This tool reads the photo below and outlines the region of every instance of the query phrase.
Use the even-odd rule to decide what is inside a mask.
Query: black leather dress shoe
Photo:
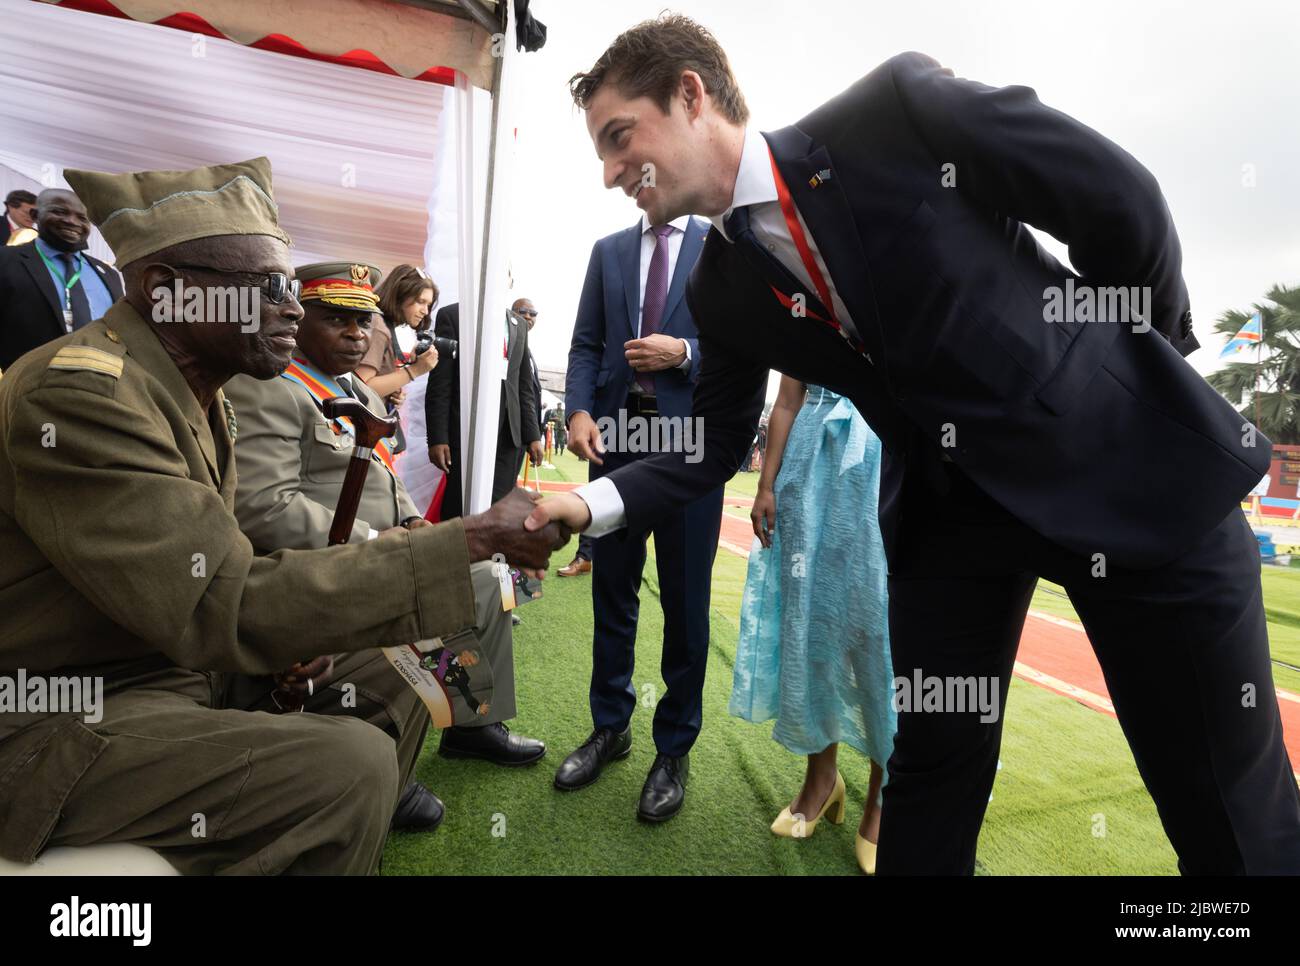
[[[684,789],[689,770],[687,755],[675,758],[661,753],[657,755],[643,787],[638,810],[639,818],[652,822],[662,822],[674,817],[684,804]]]
[[[411,782],[406,787],[393,816],[392,825],[393,830],[424,831],[431,831],[437,828],[444,818],[445,810],[442,801],[425,787],[417,782]]]
[[[541,741],[522,736],[511,734],[504,722],[475,727],[450,727],[443,730],[438,752],[441,756],[449,758],[475,758],[487,760],[499,765],[510,766],[530,765],[538,761],[545,755],[546,745]]]
[[[631,735],[630,726],[620,733],[607,728],[597,728],[583,744],[566,758],[556,773],[554,784],[557,789],[567,791],[580,789],[595,782],[608,762],[628,757],[631,750]]]

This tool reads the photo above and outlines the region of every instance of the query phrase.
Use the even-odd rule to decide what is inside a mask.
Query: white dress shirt
[[[816,295],[817,290],[794,242],[780,205],[767,142],[756,129],[747,128],[732,203],[724,213],[710,220],[727,241],[734,241],[726,232],[724,222],[737,207],[749,206],[750,226],[757,240],[807,287],[808,294]],[[846,330],[856,336],[857,330],[840,296],[811,231],[796,207],[796,215],[821,275],[829,290],[836,319]]]
[[[647,217],[643,213],[641,224],[639,272],[639,287],[638,314],[633,326],[636,337],[640,338],[641,325],[647,281],[656,241]],[[685,231],[690,221],[690,216],[686,214],[668,223],[673,230],[668,237],[668,263],[667,276],[669,287],[671,287],[679,254],[683,243]],[[689,364],[689,348],[687,364]]]
[[[643,214],[641,221],[639,267],[639,289],[636,318],[632,321],[634,337],[641,338],[641,319],[643,314],[646,285],[656,242],[656,238],[651,229],[647,216]],[[671,289],[678,258],[684,239],[684,234],[692,216],[686,215],[667,223],[674,229],[668,236],[668,267],[667,272],[668,284]],[[690,343],[683,339],[685,347],[685,358],[676,368],[689,372],[692,358]],[[567,419],[586,410],[578,409],[566,414]],[[636,382],[629,392],[638,393],[642,391]]]
[[[749,206],[750,226],[757,240],[795,276],[807,285],[809,293],[817,292],[795,244],[780,206],[768,144],[757,129],[747,126],[731,204],[722,214],[711,218],[713,224],[728,242],[735,241],[726,234],[724,222],[736,207]],[[626,526],[624,505],[615,485],[608,477],[602,477],[574,490],[587,503],[592,519],[586,533],[593,537],[599,537]],[[857,334],[851,318],[839,295],[811,232],[796,206],[796,213],[810,249],[829,291],[837,321],[848,331]],[[642,285],[648,269],[643,255]]]
[[[641,325],[649,270],[657,239],[652,231],[647,216],[643,214],[641,225],[639,269],[639,292],[637,317],[634,323],[635,338],[641,338]],[[690,220],[690,215],[680,217],[668,223],[673,230],[668,236],[668,257],[667,278],[669,289],[672,284],[678,258],[684,239],[684,234]],[[683,340],[685,348],[685,358],[676,368],[689,372],[692,356],[689,342]],[[634,393],[642,393],[639,383],[634,382],[630,390]],[[665,320],[660,318],[661,325]]]

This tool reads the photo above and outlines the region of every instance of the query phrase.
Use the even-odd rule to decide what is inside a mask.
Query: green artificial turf
[[[523,608],[515,639],[519,715],[512,729],[548,742],[548,756],[537,766],[518,770],[436,757],[437,734],[429,735],[416,775],[446,801],[448,818],[434,834],[393,834],[385,851],[385,874],[858,874],[853,855],[854,830],[862,812],[869,764],[849,748],[839,758],[850,793],[847,821],[839,827],[823,824],[811,838],[799,841],[774,837],[767,826],[793,796],[802,779],[805,762],[770,740],[771,724],[752,725],[727,715],[746,560],[720,550],[714,569],[710,656],[705,685],[703,731],[693,750],[686,806],[676,818],[658,827],[639,823],[634,815],[639,791],[654,754],[651,727],[654,701],[664,688],[658,673],[662,620],[655,595],[653,555],[645,570],[634,682],[642,699],[633,718],[633,752],[627,760],[610,765],[597,783],[579,792],[557,793],[550,784],[559,761],[588,735],[591,725],[587,703],[592,625],[589,578],[547,578],[543,598]],[[1013,678],[997,778],[980,840],[976,873],[998,875],[1063,874],[1176,874],[1175,860],[1115,719],[1044,689]],[[1300,667],[1300,571],[1264,568],[1263,585],[1275,658]],[[1077,621],[1060,588],[1043,581],[1035,591],[1032,608]],[[541,480],[586,481],[587,466],[566,452],[553,457],[554,469],[541,471]],[[727,492],[752,496],[759,474],[739,474]],[[1278,685],[1300,693],[1300,674],[1275,665]],[[557,567],[569,561],[568,547],[553,558]]]
[[[761,473],[752,471],[750,472],[738,472],[727,485],[726,491],[730,496],[731,494],[753,498],[756,494]]]
[[[663,690],[657,669],[663,621],[654,596],[653,560],[647,565],[634,682],[643,699],[633,718],[633,753],[627,760],[610,765],[597,783],[579,792],[559,793],[551,785],[555,767],[590,731],[587,692],[590,671],[591,613],[589,579],[548,577],[543,598],[523,608],[515,637],[519,716],[513,729],[548,742],[548,755],[539,766],[517,770],[436,757],[437,734],[429,736],[416,775],[447,802],[447,817],[436,833],[392,835],[385,853],[385,874],[858,874],[853,855],[854,830],[862,810],[869,764],[847,748],[839,760],[849,788],[848,818],[843,826],[824,824],[807,840],[776,839],[767,826],[800,786],[805,762],[770,740],[771,724],[753,725],[727,715],[745,560],[720,551],[714,573],[712,637],[704,700],[703,731],[691,755],[691,777],[684,811],[661,827],[642,824],[634,817],[639,790],[654,756],[651,728],[653,700]],[[987,874],[1174,874],[1174,860],[1115,720],[1036,686],[1013,682],[1000,771],[981,838],[978,871]]]

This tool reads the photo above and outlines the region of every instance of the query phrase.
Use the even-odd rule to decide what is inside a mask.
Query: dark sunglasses
[[[224,275],[234,275],[265,280],[261,285],[269,302],[276,304],[282,304],[290,299],[298,300],[301,292],[301,282],[296,279],[289,279],[286,274],[277,272],[261,273],[233,270],[223,270],[208,266],[198,265],[173,265],[172,268],[208,272]]]

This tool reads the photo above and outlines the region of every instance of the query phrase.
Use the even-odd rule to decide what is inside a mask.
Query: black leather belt
[[[642,415],[658,415],[657,400],[655,396],[646,394],[629,393],[625,408],[629,414]]]

